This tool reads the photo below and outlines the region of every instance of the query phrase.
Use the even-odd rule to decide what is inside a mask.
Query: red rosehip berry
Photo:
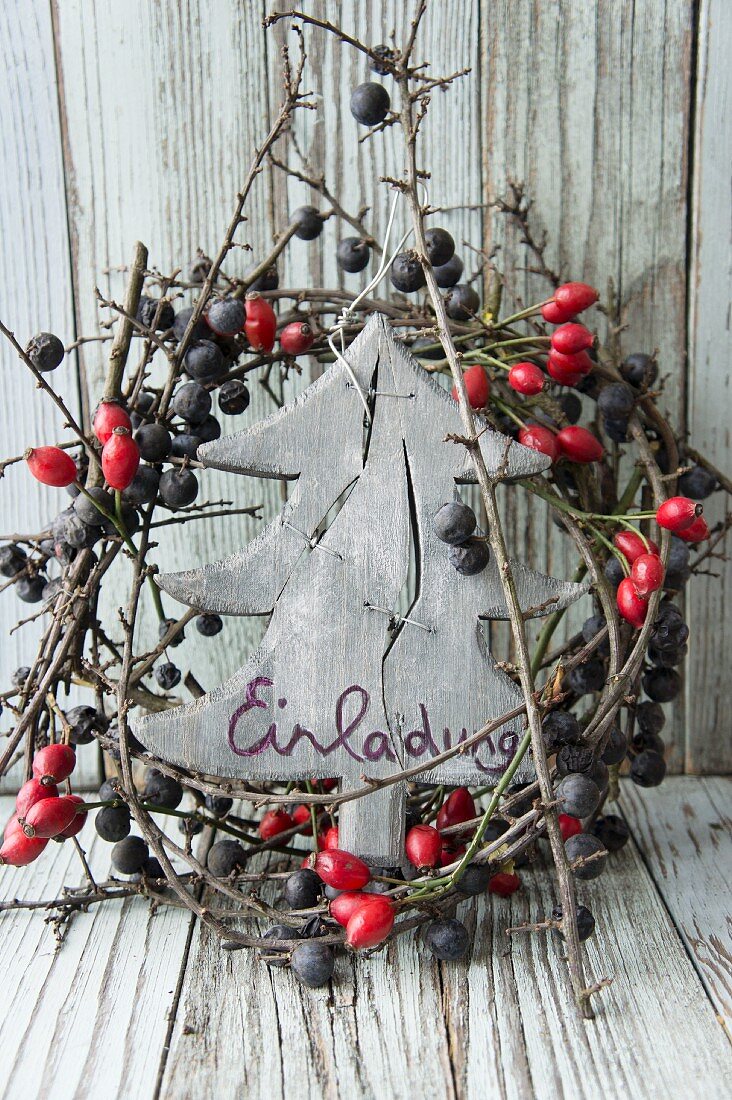
[[[356,905],[346,926],[346,944],[355,949],[363,949],[375,947],[384,941],[393,928],[395,914],[392,902],[382,895],[364,895],[368,900],[360,900]]]
[[[547,364],[547,371],[552,380],[558,384],[569,387],[577,387],[584,377],[584,375],[579,373],[568,371],[561,367],[556,365],[551,354]]]
[[[677,537],[688,543],[695,544],[703,541],[709,537],[710,532],[707,524],[703,516],[698,516],[688,528],[676,532]]]
[[[660,526],[677,534],[691,526],[697,518],[702,515],[703,505],[686,497],[678,496],[668,499],[659,506],[656,513],[656,521]]]
[[[140,457],[139,447],[130,434],[129,430],[123,427],[116,427],[102,449],[101,465],[103,473],[109,485],[116,490],[123,490],[129,486],[134,477],[139,465]]]
[[[75,768],[76,762],[76,754],[71,746],[63,744],[52,744],[41,749],[35,754],[32,767],[34,776],[45,782],[60,783],[71,775]]]
[[[465,787],[457,787],[448,797],[440,808],[437,816],[436,825],[438,831],[474,819],[477,811],[473,797]]]
[[[8,820],[3,831],[3,837],[7,839],[13,832],[22,831],[22,827],[16,812]]]
[[[626,576],[620,583],[617,590],[616,599],[618,610],[621,616],[636,629],[642,626],[646,617],[648,608],[647,601],[641,598],[637,593],[631,578]]]
[[[594,366],[593,361],[585,351],[568,354],[552,348],[549,353],[549,364],[555,373],[574,374],[578,374],[583,377],[591,373]]]
[[[528,424],[518,432],[518,441],[522,445],[540,452],[550,457],[552,463],[556,462],[560,455],[560,447],[553,432],[543,426],[535,424]]]
[[[280,345],[283,352],[295,356],[306,353],[313,344],[315,337],[310,324],[295,321],[285,326],[280,335]]]
[[[638,597],[645,599],[653,592],[661,588],[664,580],[665,572],[661,559],[657,554],[645,553],[636,558],[632,565],[631,572],[631,579]]]
[[[509,897],[518,890],[521,884],[519,877],[515,874],[504,872],[499,872],[490,879],[488,887],[490,892],[505,898]]]
[[[359,890],[370,881],[371,875],[369,867],[361,860],[352,854],[339,849],[330,849],[319,853],[315,856],[313,864],[315,871],[327,885],[340,890]]]
[[[339,831],[338,826],[334,825],[328,828],[323,835],[322,846],[324,850],[334,850],[339,848]]]
[[[100,443],[105,444],[111,436],[115,428],[122,427],[131,432],[131,421],[127,411],[115,400],[104,400],[99,405],[94,415],[93,422],[93,431]]]
[[[293,811],[292,816],[293,823],[300,826],[309,826],[301,829],[301,834],[307,836],[312,836],[312,831],[311,814],[309,806],[300,803]]]
[[[564,842],[570,837],[583,831],[581,820],[573,816],[566,814],[558,814],[558,821],[561,835]]]
[[[25,458],[31,474],[40,482],[47,485],[57,487],[64,487],[74,482],[78,475],[76,464],[69,454],[60,448],[53,446],[45,446],[36,448],[29,448],[25,453]]]
[[[624,530],[617,533],[613,539],[614,546],[621,551],[631,566],[637,558],[645,554],[659,554],[659,550],[656,544],[650,539],[644,541],[636,531]]]
[[[514,365],[508,373],[508,383],[516,392],[526,395],[535,395],[543,390],[546,379],[544,372],[535,364],[528,362],[522,362]]]
[[[573,311],[562,308],[554,299],[545,303],[541,308],[541,312],[543,319],[549,323],[556,324],[562,324],[573,320],[575,315]]]
[[[326,778],[321,780],[320,781],[322,787],[325,792],[329,792],[334,789],[337,785],[337,778]]]
[[[440,867],[449,866],[462,858],[466,850],[466,846],[455,846],[445,841],[442,843],[442,850],[440,860]]]
[[[551,346],[553,350],[565,355],[574,355],[587,350],[593,343],[593,336],[585,326],[573,322],[569,322],[555,329],[551,336]]]
[[[274,345],[276,333],[276,316],[271,305],[257,293],[252,293],[247,295],[245,303],[246,319],[244,326],[244,331],[252,350],[270,353]]]
[[[19,818],[23,819],[34,804],[44,799],[58,797],[58,789],[53,783],[43,783],[39,778],[32,778],[22,785],[16,796],[16,813]]]
[[[76,814],[76,804],[70,795],[42,800],[34,804],[27,813],[23,822],[23,830],[28,837],[50,838],[59,835],[70,825]]]
[[[373,898],[379,895],[365,894],[360,891],[347,891],[337,895],[329,904],[329,913],[331,917],[339,923],[342,927],[346,927],[357,906],[361,903],[363,899]]]
[[[442,849],[442,841],[438,830],[429,825],[419,824],[412,827],[407,834],[405,842],[405,849],[408,860],[418,869],[422,870],[435,867],[439,862]]]
[[[88,811],[80,811],[79,807],[84,805],[84,800],[80,797],[74,794],[67,796],[76,806],[76,811],[74,817],[68,826],[57,835],[56,839],[68,839],[78,834],[84,826],[88,815]]]
[[[273,838],[285,831],[293,827],[294,823],[292,816],[284,810],[280,809],[274,809],[266,812],[263,816],[258,828],[259,836],[266,840]]]
[[[577,425],[571,425],[558,432],[556,439],[564,457],[576,463],[588,463],[599,461],[604,453],[602,445],[594,435],[586,429]]]
[[[597,290],[588,284],[580,282],[569,282],[562,285],[554,292],[554,303],[561,309],[575,313],[581,312],[593,305],[599,298]]]
[[[480,409],[488,406],[490,395],[490,381],[483,367],[479,363],[469,367],[463,374],[463,378],[470,406],[474,409]],[[453,386],[451,393],[453,400],[458,401],[457,388]]]
[[[6,833],[3,843],[0,847],[0,865],[25,866],[34,861],[41,853],[48,843],[48,839],[40,837],[29,837],[23,832],[22,827]]]

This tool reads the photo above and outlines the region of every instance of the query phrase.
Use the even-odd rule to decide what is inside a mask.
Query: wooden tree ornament
[[[160,586],[178,600],[202,610],[241,615],[272,615],[260,647],[230,680],[193,703],[137,720],[134,733],[158,757],[209,775],[264,780],[336,777],[348,788],[401,771],[448,749],[521,702],[520,690],[492,661],[479,620],[506,618],[500,579],[493,559],[482,573],[469,577],[458,574],[448,560],[448,547],[434,536],[432,518],[441,505],[457,496],[456,486],[473,480],[468,452],[445,437],[462,429],[454,400],[394,338],[385,318],[374,314],[346,354],[293,401],[251,428],[202,446],[198,453],[204,465],[254,476],[297,480],[283,512],[238,554],[200,569],[159,577]],[[379,864],[396,864],[402,859],[406,787],[398,782],[340,806],[340,846]],[[425,782],[490,785],[504,772],[518,747],[520,722],[509,722],[497,733],[423,775]],[[553,580],[517,564],[513,568],[520,604],[529,617],[563,608],[587,590],[585,586]],[[545,470],[548,458],[485,429],[479,443],[489,472],[510,482]],[[416,563],[416,594],[404,617],[395,612],[406,582],[412,541]],[[338,501],[341,508],[323,531],[325,518]]]

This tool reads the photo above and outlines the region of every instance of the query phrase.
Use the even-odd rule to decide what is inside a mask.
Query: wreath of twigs
[[[196,613],[166,620],[152,557],[155,528],[245,512],[258,517],[257,506],[233,511],[224,500],[167,511],[159,499],[138,509],[139,530],[131,536],[121,510],[112,513],[97,547],[60,545],[52,531],[7,535],[6,544],[22,550],[22,564],[2,587],[47,577],[40,611],[46,623],[36,656],[15,687],[0,697],[14,724],[3,737],[0,775],[20,762],[28,779],[35,751],[47,743],[95,741],[104,751],[113,783],[92,807],[127,805],[157,861],[132,880],[94,881],[75,837],[86,881],[50,900],[5,902],[0,909],[43,908],[58,931],[74,913],[104,901],[137,894],[194,912],[230,949],[248,947],[287,953],[293,942],[245,934],[241,922],[264,919],[287,923],[330,944],[344,943],[344,933],[328,917],[327,905],[289,911],[261,896],[266,884],[279,888],[304,855],[296,840],[336,821],[339,806],[391,783],[410,783],[409,810],[423,822],[434,821],[445,791],[419,783],[422,773],[477,744],[512,719],[523,718],[526,732],[510,767],[494,789],[474,792],[483,807],[473,821],[442,830],[446,843],[470,835],[465,850],[448,865],[408,881],[389,873],[373,877],[398,910],[392,937],[453,911],[462,897],[457,885],[470,864],[490,864],[505,872],[545,835],[551,847],[562,917],[519,929],[558,929],[563,933],[574,994],[582,1015],[591,1016],[590,996],[605,983],[587,986],[576,916],[575,878],[560,833],[551,753],[547,752],[541,721],[553,710],[578,704],[570,674],[591,660],[606,659],[605,685],[583,717],[582,743],[601,755],[622,710],[630,757],[644,748],[633,735],[640,683],[660,604],[675,595],[667,589],[650,595],[645,623],[636,632],[619,616],[605,564],[622,556],[612,542],[614,532],[634,524],[646,538],[649,515],[676,490],[677,477],[692,466],[705,468],[724,492],[732,492],[732,483],[688,445],[680,456],[676,433],[657,408],[658,390],[639,384],[627,429],[636,459],[620,463],[621,446],[609,441],[598,477],[578,467],[561,468],[521,485],[545,501],[576,547],[580,559],[575,579],[589,579],[602,617],[590,638],[578,633],[551,649],[563,612],[550,614],[531,653],[508,559],[494,480],[485,468],[463,376],[463,367],[480,362],[493,380],[488,421],[510,436],[529,419],[561,428],[570,423],[559,385],[522,399],[504,381],[510,364],[528,359],[538,363],[550,340],[537,305],[499,320],[501,280],[488,260],[474,276],[483,281],[487,310],[460,321],[451,320],[427,256],[424,219],[435,211],[420,196],[427,175],[418,158],[420,128],[434,90],[449,87],[463,72],[433,79],[412,58],[425,3],[419,2],[403,45],[374,49],[326,21],[294,11],[272,14],[265,25],[288,20],[297,36],[297,57],[283,48],[284,96],[276,119],[252,161],[220,248],[213,258],[200,254],[188,275],[150,270],[146,248],[139,243],[128,270],[124,302],[97,297],[114,319],[95,335],[77,339],[67,352],[93,340],[111,344],[103,398],[122,401],[140,420],[181,432],[170,406],[199,324],[212,297],[243,298],[253,289],[277,306],[279,329],[294,320],[307,322],[316,334],[310,353],[318,363],[333,362],[327,334],[344,309],[350,310],[343,331],[349,344],[372,311],[380,310],[419,357],[425,370],[450,376],[458,395],[463,434],[454,441],[470,454],[509,614],[515,664],[507,668],[523,691],[523,703],[440,756],[353,790],[327,790],[320,784],[254,784],[214,779],[161,762],[141,747],[127,727],[130,708],[164,709],[177,703],[149,679]],[[283,172],[308,185],[323,202],[322,221],[333,216],[354,229],[376,254],[383,252],[366,224],[367,211],[350,214],[305,159],[294,169],[276,151],[291,136],[292,115],[317,106],[303,90],[305,26],[330,35],[361,54],[394,87],[394,109],[366,137],[394,126],[404,139],[405,171],[384,183],[401,194],[410,212],[413,250],[424,267],[427,293],[418,300],[358,296],[343,289],[277,286],[276,262],[293,241],[296,224],[283,229],[270,252],[243,278],[225,272],[254,182],[263,169]],[[277,387],[295,371],[295,360],[280,350],[253,354],[243,334],[225,339],[226,370],[206,387],[212,391],[231,380],[257,381],[278,405]],[[0,328],[47,397],[58,406],[72,435],[84,491],[102,484],[98,440],[74,415],[9,328]],[[621,308],[611,285],[604,306],[609,332],[584,391],[593,398],[604,384],[624,381]],[[524,189],[514,184],[497,206],[518,228],[533,270],[546,278],[549,297],[561,280],[545,263],[543,240],[534,234]],[[126,557],[132,575],[129,597],[120,619],[124,640],[120,649],[100,619],[100,596],[109,568]],[[230,837],[243,844],[239,868],[227,878],[215,875],[192,851],[192,837],[205,828],[204,839]],[[136,786],[133,759],[182,785],[190,808],[155,805]],[[310,818],[266,841],[257,834],[259,809],[296,803],[310,808]],[[162,625],[159,645],[143,653],[135,648],[138,611],[145,592],[151,593]],[[718,556],[731,521],[729,514],[694,555],[678,585]],[[160,325],[167,304],[195,291],[193,308],[182,336]],[[93,693],[92,718],[63,711],[59,699],[71,684]],[[511,780],[525,752],[531,752],[537,781],[517,791]],[[617,798],[619,765],[614,764],[590,828],[606,803]],[[185,838],[178,844],[157,823],[162,814],[180,819]],[[139,312],[143,289],[159,301],[152,320]],[[168,373],[160,386],[150,379],[152,361],[165,360]],[[671,538],[664,530],[659,541],[662,561],[667,565]],[[201,465],[185,456],[164,461],[184,468]],[[233,798],[250,805],[240,816],[231,811]],[[272,859],[249,871],[250,862],[268,851]],[[202,691],[190,673],[184,684],[195,696]],[[0,463],[0,474],[23,458],[17,455]],[[488,839],[497,821],[502,831]]]

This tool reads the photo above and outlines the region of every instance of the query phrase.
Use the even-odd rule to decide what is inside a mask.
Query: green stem
[[[492,399],[492,403],[501,411],[510,418],[518,425],[522,428],[526,427],[525,422],[521,420],[519,416],[514,413],[511,408],[502,401],[494,396]]]
[[[515,322],[536,314],[540,312],[543,306],[550,303],[554,299],[548,299],[547,301],[528,307],[501,320],[500,325],[504,327]]]
[[[436,892],[439,896],[450,891],[459,880],[479,848],[490,820],[497,808],[501,798],[508,786],[531,743],[531,731],[527,730],[508,768],[495,788],[493,795],[477,829],[458,866],[446,879],[436,879],[409,896],[411,901]]]

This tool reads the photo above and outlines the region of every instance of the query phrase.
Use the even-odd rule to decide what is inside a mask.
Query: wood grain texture
[[[0,1072],[0,1094],[7,1100],[35,1095],[60,1100],[98,1096],[152,1097],[168,1026],[167,1016],[173,1004],[179,972],[185,956],[191,917],[187,912],[166,907],[154,913],[148,904],[130,899],[93,907],[89,912],[77,914],[63,932],[63,943],[58,947],[41,911],[1,913],[0,963],[7,1002],[14,1006],[0,1021],[0,1040],[5,1051]],[[64,885],[83,883],[82,867],[72,846],[51,844],[31,867],[21,869],[3,868],[0,878],[0,901],[22,896],[31,899],[58,897]],[[99,839],[89,821],[80,835],[93,873],[101,881],[110,874],[110,846]],[[10,815],[13,803],[7,797],[0,800],[3,821]]]
[[[611,277],[622,301],[626,352],[659,350],[660,371],[668,377],[662,403],[683,424],[685,341],[687,144],[689,119],[693,4],[688,0],[638,4],[632,0],[559,0],[555,3],[532,0],[486,0],[481,4],[484,197],[487,202],[505,193],[510,180],[523,182],[532,204],[532,225],[549,236],[547,262],[564,278],[586,279],[604,291]],[[526,544],[530,563],[555,576],[571,577],[576,563],[572,543],[557,531],[543,502],[518,499],[508,504],[508,546]],[[506,277],[506,301],[528,303],[545,297],[547,282],[525,270],[534,262],[520,242],[520,233],[493,209],[485,219],[485,244],[500,247],[495,261]],[[673,727],[668,724],[670,770],[684,769],[684,708],[679,704]],[[603,333],[603,318],[594,310],[587,317]],[[570,625],[581,622],[579,608],[568,617]]]
[[[56,4],[57,46],[63,79],[72,248],[79,329],[93,333],[99,322],[93,287],[119,299],[123,277],[115,269],[129,261],[134,240],[141,239],[149,248],[150,262],[164,272],[189,263],[199,246],[211,255],[218,249],[256,145],[268,128],[266,46],[261,21],[264,5],[229,2],[150,5],[144,0],[119,5],[112,0],[75,0]],[[160,529],[158,559],[168,570],[194,566],[229,553],[254,537],[261,525],[255,520],[240,516]],[[191,668],[204,687],[213,687],[233,671],[261,634],[261,619],[226,622],[225,633],[213,644],[192,630],[176,653],[177,664]],[[233,274],[242,274],[271,242],[270,193],[266,174],[257,179],[238,241],[252,248],[233,250],[225,267]],[[263,502],[265,518],[281,507],[279,484],[261,484],[213,472],[201,475],[198,502],[225,499],[237,507]],[[93,407],[101,392],[105,366],[104,349],[91,344],[82,355],[89,403]],[[121,563],[111,581],[106,611],[112,618],[129,584],[129,563]],[[141,609],[140,636],[143,649],[157,634],[153,610],[146,600]],[[260,386],[254,387],[247,417],[258,420],[274,407]],[[225,433],[241,426],[242,418],[222,418]],[[168,615],[176,610],[172,601],[165,601]]]
[[[689,318],[688,427],[692,444],[724,472],[730,472],[732,445],[729,416],[732,399],[729,365],[732,352],[730,305],[732,298],[732,210],[730,202],[732,135],[729,120],[732,109],[732,78],[728,59],[732,48],[732,8],[722,0],[706,0],[701,4],[697,72],[693,191],[691,210],[690,303]],[[727,551],[727,559],[713,559],[709,567],[717,577],[695,577],[688,586],[687,606],[691,637],[686,696],[685,770],[694,773],[732,772],[732,743],[728,719],[732,702],[732,631],[728,628],[732,605],[732,562]],[[717,492],[704,503],[709,526],[724,518],[730,500]]]
[[[300,395],[262,423],[199,448],[200,458],[221,468],[268,477],[302,477],[271,537],[256,541],[232,560],[199,572],[174,576],[172,585],[199,606],[208,591],[214,599],[207,610],[235,606],[246,614],[274,612],[261,646],[227,683],[189,705],[137,721],[135,731],[150,752],[203,773],[226,777],[298,779],[335,776],[347,785],[388,775],[447,749],[522,702],[519,690],[487,651],[479,619],[506,614],[497,567],[460,576],[433,527],[437,511],[456,496],[456,482],[469,479],[464,451],[449,441],[461,426],[455,402],[398,342],[385,318],[376,313],[342,357]],[[342,847],[387,867],[401,862],[406,788],[402,785],[343,805],[339,823]],[[473,749],[424,774],[425,781],[476,784],[497,782],[517,751],[522,723],[516,719]],[[489,474],[514,481],[544,470],[547,458],[479,425],[480,446]],[[543,615],[584,595],[585,588],[523,570],[517,588],[526,615]],[[406,581],[412,544],[419,580],[406,617],[393,619]],[[316,530],[354,478],[355,483],[322,537]],[[370,427],[364,444],[362,401],[368,404]],[[527,759],[516,774],[522,780],[532,775]],[[463,683],[464,691],[445,690],[445,684]]]
[[[74,317],[64,176],[51,18],[47,0],[29,0],[21,6],[13,1],[0,9],[0,160],[5,168],[0,173],[0,316],[23,346],[37,331],[53,331],[66,345],[74,340]],[[56,406],[36,389],[34,378],[4,338],[0,344],[0,430],[3,457],[21,454],[30,446],[71,440]],[[23,463],[8,468],[0,483],[0,528],[3,534],[35,534],[46,529],[51,519],[70,502],[64,491],[35,483]],[[41,606],[22,603],[11,588],[0,594],[0,681],[5,691],[13,671],[20,665],[32,665],[45,621],[43,616],[9,636],[14,623],[37,613]],[[73,414],[79,411],[79,390],[76,357],[72,354],[51,376]],[[83,765],[85,778],[97,774],[98,764],[87,755]],[[16,788],[18,770],[3,779],[3,786]],[[3,732],[11,725],[7,711],[2,720]]]
[[[717,1011],[729,1024],[732,1016],[732,913],[729,903],[729,869],[732,864],[732,824],[729,813],[732,802],[732,779],[683,777],[650,792],[640,790],[629,782],[623,785],[622,807],[644,859]]]
[[[598,1098],[657,1100],[682,1092],[696,1100],[721,1093],[729,1044],[645,865],[633,845],[611,858],[606,875],[597,883],[582,883],[581,899],[596,915],[599,930],[587,946],[591,977],[613,977],[613,983],[596,1000],[597,1020],[587,1025],[565,1010],[572,998],[560,939],[540,935],[505,937],[505,927],[548,915],[556,899],[542,855],[534,866],[521,872],[527,888],[508,901],[490,897],[461,905],[458,915],[468,926],[474,941],[468,963],[437,964],[416,935],[409,933],[370,959],[338,958],[334,980],[329,988],[306,993],[287,970],[265,970],[250,953],[238,952],[223,956],[206,930],[196,930],[186,972],[161,1094],[166,1100],[194,1097],[316,1097],[462,1098],[594,1100]],[[706,880],[706,864],[690,897],[692,906]],[[668,780],[668,794],[678,796],[680,780]],[[649,817],[653,817],[653,792],[646,792]]]
[[[570,988],[560,939],[533,934],[514,937],[508,946],[504,928],[547,917],[557,900],[542,854],[535,869],[520,871],[527,888],[506,901],[495,900],[477,913],[477,939],[466,987],[460,968],[443,967],[444,996],[453,1025],[451,1048],[459,1053],[455,1076],[458,1096],[478,1097],[487,1082],[496,1082],[494,1095],[519,1099],[528,1096],[549,1100],[553,1097],[623,1097],[633,1094],[657,1100],[689,1087],[698,1099],[720,1087],[720,1074],[729,1056],[728,1041],[698,983],[690,980],[689,959],[633,845],[610,857],[605,875],[594,883],[579,883],[579,901],[589,907],[597,920],[597,934],[586,943],[588,981],[611,977],[613,983],[593,1000],[597,1018],[589,1025],[557,1007],[569,1002]],[[678,999],[666,996],[667,988],[678,990]]]

